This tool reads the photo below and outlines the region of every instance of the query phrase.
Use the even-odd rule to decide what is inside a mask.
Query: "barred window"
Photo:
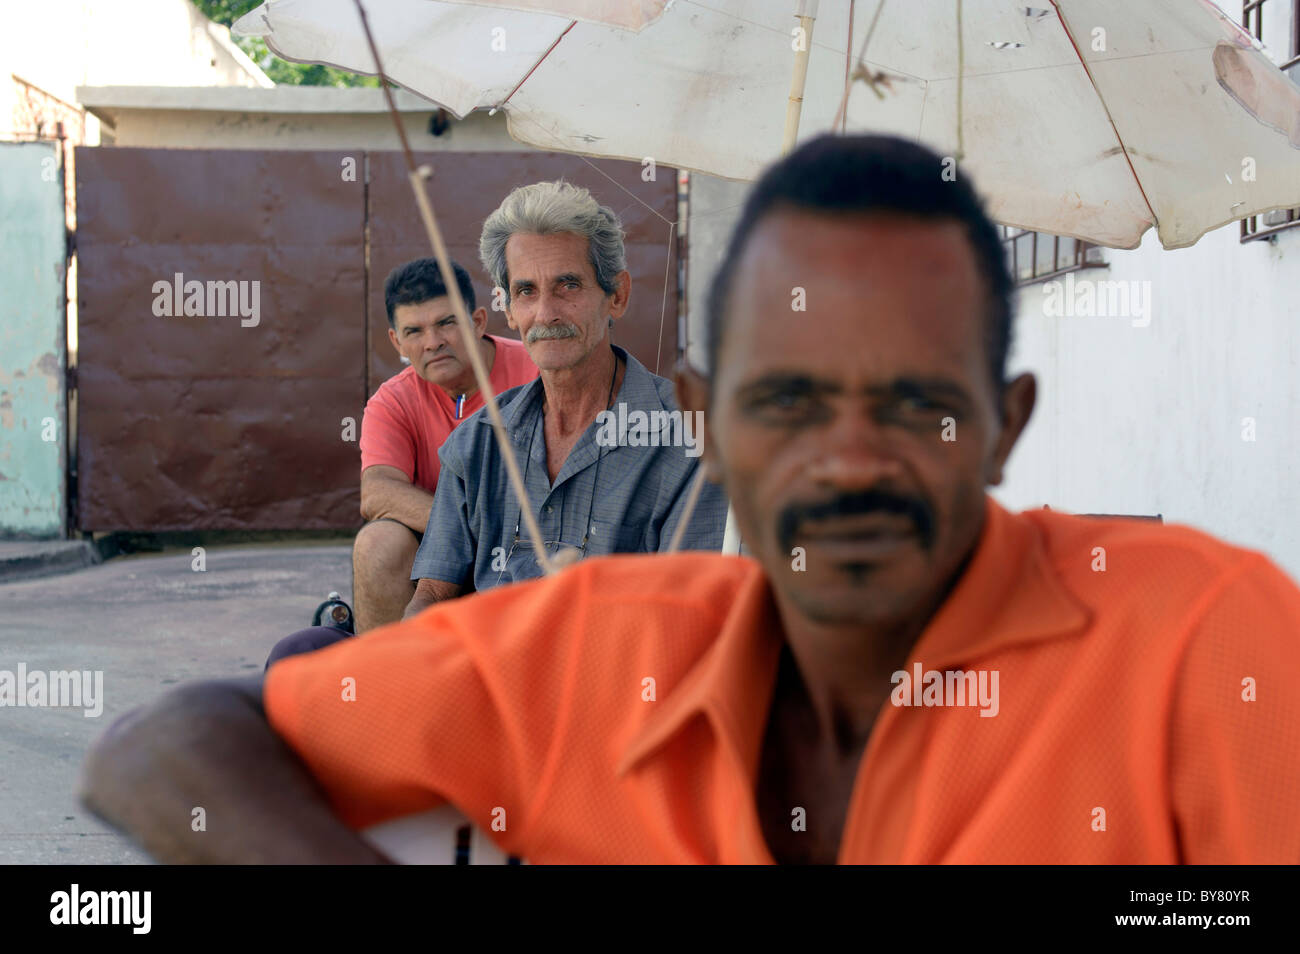
[[[1070,237],[1032,231],[1006,226],[999,226],[1007,256],[1008,266],[1017,285],[1027,285],[1051,279],[1067,272],[1080,269],[1106,266],[1100,246]]]
[[[1282,231],[1300,225],[1300,207],[1270,211],[1241,219],[1241,242],[1245,242],[1268,238]],[[1300,0],[1289,0],[1289,28],[1283,27],[1290,36],[1269,36],[1267,43],[1276,50],[1285,50],[1287,58],[1278,63],[1279,68],[1288,74],[1293,81],[1300,83]],[[1288,0],[1244,0],[1241,25],[1260,42],[1264,43],[1265,4],[1269,3],[1269,22],[1274,31],[1278,30],[1279,17],[1283,11],[1278,11]]]

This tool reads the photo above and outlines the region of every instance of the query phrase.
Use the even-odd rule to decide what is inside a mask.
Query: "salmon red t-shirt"
[[[479,390],[466,398],[458,416],[455,402],[442,388],[421,378],[413,367],[409,366],[383,383],[367,403],[364,411],[360,441],[362,471],[371,466],[381,465],[398,468],[416,485],[432,493],[436,489],[439,473],[439,448],[454,428],[485,404]],[[497,348],[489,380],[497,394],[533,380],[539,373],[522,342],[487,335]]]

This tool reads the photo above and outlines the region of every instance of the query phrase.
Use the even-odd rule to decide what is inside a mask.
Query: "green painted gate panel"
[[[65,467],[66,439],[65,386],[65,216],[62,171],[55,143],[0,143],[0,537],[57,537],[64,534],[66,508]]]

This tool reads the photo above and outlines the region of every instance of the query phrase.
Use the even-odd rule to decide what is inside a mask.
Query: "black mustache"
[[[880,513],[904,516],[911,521],[924,547],[928,549],[933,545],[934,519],[932,508],[923,500],[880,490],[870,490],[848,494],[842,494],[823,502],[790,504],[779,513],[777,527],[778,539],[786,552],[792,549],[799,529],[803,524],[841,517],[859,516]]]

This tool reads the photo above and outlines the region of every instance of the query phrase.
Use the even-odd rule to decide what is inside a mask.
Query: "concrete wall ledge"
[[[90,542],[83,540],[59,540],[55,541],[18,541],[0,542],[0,583],[55,575],[85,568],[100,562],[100,557]]]
[[[290,114],[359,114],[388,112],[383,91],[377,88],[343,88],[282,85],[269,88],[224,86],[187,87],[183,86],[79,86],[76,91],[77,101],[93,114],[110,123],[115,123],[117,114],[126,110],[177,110]],[[438,104],[404,89],[393,90],[396,107],[401,111],[429,112],[438,108]]]

